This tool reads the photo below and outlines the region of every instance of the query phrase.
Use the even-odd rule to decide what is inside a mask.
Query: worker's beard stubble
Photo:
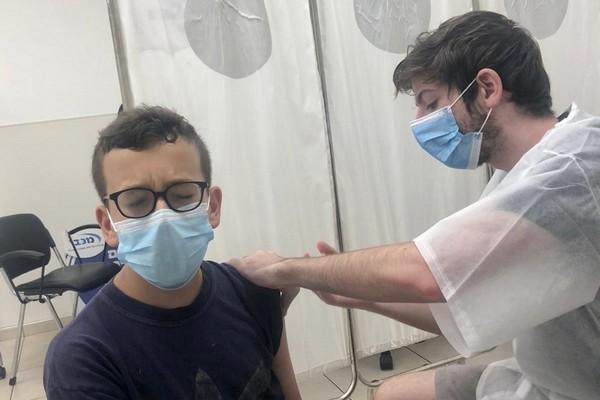
[[[490,161],[491,156],[501,148],[504,142],[500,127],[496,126],[493,110],[482,131],[482,143],[478,162],[478,166]],[[471,116],[471,123],[468,132],[478,132],[487,117],[487,112],[484,113],[474,110]]]

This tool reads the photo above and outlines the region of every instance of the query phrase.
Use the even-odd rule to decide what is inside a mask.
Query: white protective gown
[[[600,400],[600,118],[585,113],[573,105],[569,116],[545,134],[541,141],[523,156],[510,172],[497,171],[479,201],[439,222],[414,241],[430,268],[448,303],[431,305],[431,309],[443,333],[455,348],[466,356],[512,340],[515,358],[491,364],[484,372],[478,384],[477,400],[545,399],[562,400],[567,399]]]

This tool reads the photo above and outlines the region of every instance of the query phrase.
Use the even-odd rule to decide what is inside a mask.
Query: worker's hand
[[[349,308],[362,308],[366,305],[366,301],[345,296],[323,291],[313,291],[319,298],[327,304],[340,307]],[[317,249],[321,255],[331,255],[339,253],[335,248],[323,241],[319,241],[317,244]]]
[[[285,316],[292,302],[299,293],[300,288],[296,286],[289,287],[285,287],[281,281],[277,279],[277,270],[279,263],[284,259],[271,251],[257,251],[254,255],[241,258],[242,259],[233,259],[228,262],[240,272],[247,279],[260,286],[281,290],[281,305],[282,315]]]
[[[257,285],[274,289],[281,289],[288,286],[282,280],[281,275],[278,270],[281,266],[282,257],[271,251],[257,251],[254,255],[248,256],[238,259],[231,259],[228,263],[237,269],[240,274]]]

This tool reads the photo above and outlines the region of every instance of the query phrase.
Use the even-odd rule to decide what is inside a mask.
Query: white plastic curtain
[[[471,1],[391,1],[369,0],[337,1],[319,0],[319,16],[332,138],[344,243],[347,250],[411,240],[439,220],[478,198],[487,179],[484,168],[469,172],[452,170],[443,166],[420,149],[407,126],[415,114],[414,98],[401,94],[396,100],[392,76],[395,67],[405,55],[407,46],[413,42],[419,33],[437,27],[443,20],[470,10]],[[362,356],[417,342],[432,335],[376,314],[359,311],[355,313],[358,354]]]
[[[209,248],[208,258],[221,261],[251,253],[259,249],[272,249],[283,255],[300,256],[314,249],[315,241],[322,239],[335,243],[335,230],[332,185],[319,76],[317,70],[308,3],[302,2],[223,1],[146,0],[118,2],[135,104],[159,104],[175,109],[190,121],[207,143],[213,159],[213,182],[223,189],[222,221]],[[313,293],[303,292],[292,306],[286,320],[289,342],[296,371],[302,373],[319,366],[346,358],[343,311],[325,306]]]
[[[315,254],[314,245],[320,239],[336,244],[334,191],[321,82],[318,69],[308,0],[283,1],[275,0],[148,0],[118,2],[134,102],[169,106],[188,118],[205,140],[213,156],[214,184],[221,186],[224,194],[222,222],[209,249],[208,258],[221,261],[270,248],[286,256],[302,256],[307,250]],[[485,172],[454,172],[439,166],[419,149],[409,133],[408,123],[415,111],[410,97],[393,98],[392,70],[403,55],[376,48],[360,31],[352,1],[318,1],[324,58],[325,82],[328,88],[332,139],[340,197],[341,222],[346,249],[409,240],[439,219],[476,198],[485,182]],[[311,292],[303,291],[285,319],[295,371],[300,374],[347,362],[345,316],[342,310],[324,305]],[[424,333],[385,319],[359,313],[357,326],[361,356],[424,339]],[[433,2],[419,29],[437,26],[442,19],[468,10],[469,1]],[[406,8],[430,2],[394,1]]]
[[[526,1],[504,0],[480,0],[481,8],[503,14],[520,23],[531,32],[538,41],[542,52],[544,64],[550,78],[555,113],[560,114],[574,101],[583,110],[596,115],[600,115],[600,92],[598,84],[600,80],[600,47],[597,42],[600,35],[600,2],[593,0],[530,0]]]

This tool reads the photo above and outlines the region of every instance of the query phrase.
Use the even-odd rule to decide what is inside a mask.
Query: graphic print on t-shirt
[[[265,365],[263,361],[261,361],[256,370],[248,382],[238,400],[256,400],[267,394],[270,387],[271,376],[270,371]],[[204,370],[198,368],[195,381],[195,400],[224,400],[214,382]]]

